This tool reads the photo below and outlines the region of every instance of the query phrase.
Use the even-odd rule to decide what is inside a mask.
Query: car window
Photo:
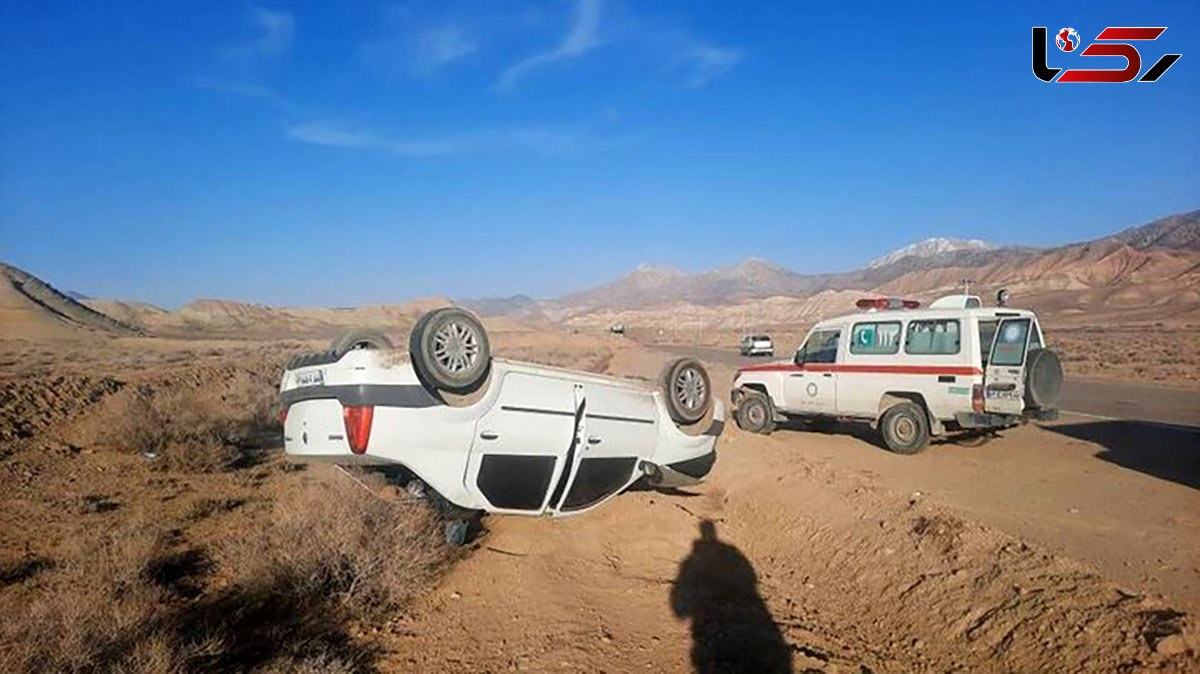
[[[855,354],[867,355],[876,354],[894,354],[898,352],[901,332],[901,322],[872,322],[870,323],[858,323],[853,326],[850,347],[850,353]]]
[[[959,321],[955,319],[943,320],[914,320],[909,323],[905,346],[906,353],[916,355],[945,355],[958,353],[960,349],[960,341]]]
[[[1026,346],[1026,339],[1030,326],[1030,319],[1011,319],[1003,322],[1002,326],[996,338],[990,363],[991,365],[1012,366],[1021,366],[1024,361]]]
[[[999,321],[993,320],[987,321],[979,320],[978,327],[981,361],[983,365],[987,364],[992,344]]]
[[[1041,340],[1038,328],[1035,322],[1031,327],[1031,331],[1029,343],[1029,348],[1030,350],[1038,348],[1042,348]]]
[[[840,330],[823,330],[812,333],[806,342],[804,347],[805,363],[836,363],[837,347],[840,334]]]

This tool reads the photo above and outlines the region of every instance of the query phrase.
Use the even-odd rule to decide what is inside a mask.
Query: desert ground
[[[1066,415],[1053,424],[1021,426],[978,448],[943,442],[914,457],[882,451],[866,427],[843,426],[823,434],[792,428],[757,437],[727,424],[714,473],[701,486],[669,492],[634,489],[586,516],[558,520],[488,517],[472,544],[454,550],[442,543],[436,514],[379,475],[294,463],[282,456],[272,397],[282,365],[292,353],[324,346],[322,339],[189,339],[128,337],[59,342],[7,340],[0,355],[0,605],[4,612],[0,662],[4,671],[606,672],[763,671],[1195,671],[1198,667],[1195,615],[1200,608],[1200,445],[1197,427]],[[647,380],[647,386],[680,345],[639,344],[634,338],[496,324],[497,355]],[[708,359],[718,392],[727,391],[738,356]],[[1142,382],[1161,374],[1185,395],[1195,391],[1161,362]]]

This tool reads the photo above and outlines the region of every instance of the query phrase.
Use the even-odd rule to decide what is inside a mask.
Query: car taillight
[[[361,454],[365,453],[369,441],[373,417],[373,406],[353,406],[344,408],[343,415],[347,439],[352,453]]]
[[[983,384],[974,384],[972,388],[972,406],[974,411],[979,412],[984,411],[985,404],[984,395],[984,388]]]
[[[280,426],[285,426],[288,413],[288,407],[281,407],[278,412],[278,418]]]

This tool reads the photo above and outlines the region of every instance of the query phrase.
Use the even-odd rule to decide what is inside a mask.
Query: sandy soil
[[[608,671],[1188,671],[1199,669],[1193,616],[1200,607],[1198,471],[1174,478],[1105,458],[1105,437],[1074,428],[1087,420],[1067,419],[1058,427],[1022,427],[979,449],[944,444],[912,458],[889,455],[852,427],[828,435],[785,430],[767,437],[745,434],[728,424],[715,473],[703,486],[672,493],[633,490],[585,516],[564,519],[486,518],[487,532],[430,592],[385,625],[355,626],[353,638],[381,647],[377,668],[385,672]],[[231,536],[252,535],[300,482],[344,478],[324,467],[296,471],[267,448],[257,463],[230,472],[186,475],[158,470],[138,457],[98,443],[108,404],[135,385],[194,386],[240,378],[269,379],[280,353],[304,344],[215,341],[122,340],[0,356],[0,491],[0,556],[54,560],[86,533],[150,516],[178,528],[181,544],[201,550]],[[500,354],[628,376],[653,378],[666,357],[618,337],[514,332],[496,334]],[[56,578],[51,568],[0,586],[0,606],[13,616]],[[722,394],[733,372],[720,365],[712,373]],[[1144,442],[1168,447],[1178,439],[1146,435]],[[197,502],[214,501],[213,513],[197,518]],[[219,587],[221,569],[203,582]]]
[[[1091,456],[1102,448],[1049,430],[1022,428],[978,450],[945,445],[915,457],[895,457],[863,440],[861,433],[748,435],[730,427],[722,441],[717,469],[706,484],[678,493],[628,492],[588,516],[558,520],[490,518],[486,537],[413,612],[390,629],[388,665],[396,671],[792,671],[887,671],[1102,671],[1195,668],[1196,661],[1189,612],[1200,608],[1198,556],[1200,498],[1193,486],[1174,484],[1099,461]],[[653,356],[630,356],[616,366],[652,371]],[[714,526],[716,540],[705,540],[706,522]]]

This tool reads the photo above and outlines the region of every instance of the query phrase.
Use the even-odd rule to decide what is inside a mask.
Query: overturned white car
[[[463,509],[522,515],[571,515],[588,511],[643,478],[653,487],[673,487],[701,481],[715,462],[715,443],[723,425],[724,410],[711,394],[711,382],[702,364],[690,358],[670,363],[658,391],[635,381],[492,358],[487,334],[473,314],[458,308],[445,308],[423,315],[411,333],[408,358],[397,358],[387,338],[377,331],[358,330],[336,340],[329,351],[296,357],[283,374],[280,390],[286,453],[297,459],[360,465],[403,466],[447,501]]]

